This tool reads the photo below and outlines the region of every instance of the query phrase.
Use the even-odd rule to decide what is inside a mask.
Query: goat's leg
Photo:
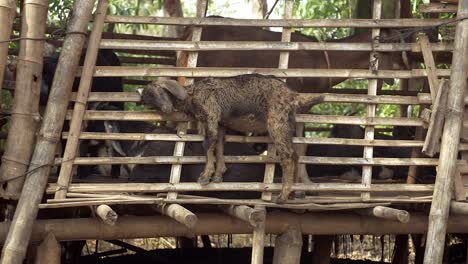
[[[225,173],[227,169],[225,164],[224,155],[224,140],[225,130],[223,127],[219,127],[217,140],[216,149],[216,170],[214,176],[212,180],[213,182],[218,183],[222,182],[223,178],[223,174]]]
[[[204,170],[198,179],[198,183],[202,185],[206,185],[209,183],[212,176],[215,170],[214,163],[215,165],[215,156],[214,154],[216,146],[218,133],[218,119],[214,116],[209,116],[206,125],[206,152],[207,150],[206,159],[206,164]]]
[[[292,116],[287,113],[293,113],[284,108],[282,109],[276,108],[278,109],[270,109],[267,122],[268,122],[268,131],[276,147],[283,173],[282,178],[282,184],[283,182],[282,190],[277,200],[278,203],[283,203],[293,196],[293,194],[291,189],[296,177],[296,172],[297,156],[294,150],[292,142],[293,128]]]

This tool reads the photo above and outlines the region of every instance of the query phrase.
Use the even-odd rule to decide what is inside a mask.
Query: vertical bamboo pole
[[[467,87],[467,80],[468,62],[466,58],[468,51],[468,20],[465,19],[458,22],[456,29],[451,72],[451,79],[450,88],[448,96],[448,105],[443,134],[440,154],[438,170],[430,213],[424,260],[424,264],[438,263],[442,263],[450,202],[453,184],[452,179],[457,169],[456,163],[461,129],[463,117],[465,91]],[[460,0],[459,3],[457,17],[459,18],[468,16],[468,0]]]
[[[41,243],[37,249],[36,255],[35,264],[60,264],[61,258],[61,246],[52,233],[48,233],[48,234]]]
[[[252,251],[251,264],[260,264],[264,263],[263,260],[264,253],[265,233],[265,228],[266,210],[264,206],[257,205],[254,210],[262,212],[262,214],[254,229],[252,241]]]
[[[2,25],[0,28],[0,88],[0,94],[1,92],[2,86],[4,78],[4,72],[7,61],[8,50],[9,42],[2,42],[9,39],[12,31],[13,22],[16,15],[16,0],[0,0],[0,25]]]
[[[39,137],[31,160],[31,164],[29,168],[30,173],[26,179],[20,199],[2,251],[0,263],[5,264],[19,264],[23,261],[30,238],[33,225],[38,212],[38,205],[43,195],[47,182],[48,174],[50,170],[50,166],[54,161],[55,148],[57,143],[60,139],[60,134],[62,129],[75,75],[77,69],[87,30],[87,26],[90,20],[95,1],[75,1],[71,19],[67,29],[68,34],[65,39],[50,94],[48,103],[45,110],[44,119],[39,132]]]
[[[280,235],[276,237],[274,251],[273,264],[281,264],[285,263],[290,264],[299,264],[301,259],[301,253],[303,241],[302,240],[302,234],[300,228],[301,227],[297,225],[293,225],[288,227],[287,231]]]
[[[70,124],[69,134],[65,148],[63,158],[64,162],[62,162],[57,184],[63,188],[55,193],[55,199],[65,199],[72,176],[74,159],[78,151],[79,143],[79,137],[82,129],[83,119],[86,110],[89,93],[92,85],[94,70],[96,63],[99,46],[101,40],[108,3],[107,1],[102,1],[99,9],[95,19],[93,28],[88,43],[89,43],[86,54],[79,86]]]
[[[367,187],[370,187],[372,179],[372,166],[363,166],[362,177],[362,184]],[[382,0],[375,0],[373,3],[373,19],[380,19],[382,10]],[[377,79],[369,79],[368,88],[368,95],[377,95]],[[374,126],[366,126],[365,131],[365,139],[370,140],[374,140]],[[377,53],[371,51],[370,58],[370,63],[375,65],[370,65],[370,69],[378,70],[378,60],[374,57],[376,57]],[[367,117],[371,118],[375,116],[376,104],[367,104]],[[373,147],[371,146],[369,147],[364,147],[364,158],[373,158]],[[372,42],[378,42],[377,38],[380,34],[380,28],[372,29]],[[371,193],[365,192],[360,195],[364,199],[369,199]]]
[[[48,3],[48,0],[24,0],[24,12],[22,19],[21,37],[26,39],[22,39],[20,43],[20,51],[17,66],[16,86],[15,91],[14,101],[10,123],[10,130],[14,133],[9,133],[0,169],[0,178],[3,180],[10,180],[7,187],[7,192],[13,196],[18,198],[24,181],[24,177],[18,177],[25,173],[28,167],[33,149],[35,138],[35,134],[39,119],[39,97],[42,75],[43,55]]]

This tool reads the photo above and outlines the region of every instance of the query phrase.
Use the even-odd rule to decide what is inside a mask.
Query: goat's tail
[[[324,102],[325,95],[311,94],[298,94],[297,99],[299,108],[303,108],[305,107],[309,108],[314,105],[317,104]]]

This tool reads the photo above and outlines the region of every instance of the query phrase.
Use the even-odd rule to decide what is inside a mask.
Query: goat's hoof
[[[218,176],[216,175],[212,178],[212,182],[215,183],[221,183],[223,181],[223,177],[222,176]]]
[[[210,182],[209,178],[203,177],[199,177],[198,179],[198,183],[203,186],[206,185],[208,185]]]

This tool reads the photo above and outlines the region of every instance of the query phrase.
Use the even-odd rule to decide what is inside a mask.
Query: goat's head
[[[143,103],[151,106],[166,113],[174,112],[173,100],[174,98],[178,100],[185,100],[187,97],[187,92],[184,87],[180,85],[177,81],[171,80],[165,80],[163,81],[159,81],[153,82],[149,84],[143,89],[142,94],[142,99]]]

